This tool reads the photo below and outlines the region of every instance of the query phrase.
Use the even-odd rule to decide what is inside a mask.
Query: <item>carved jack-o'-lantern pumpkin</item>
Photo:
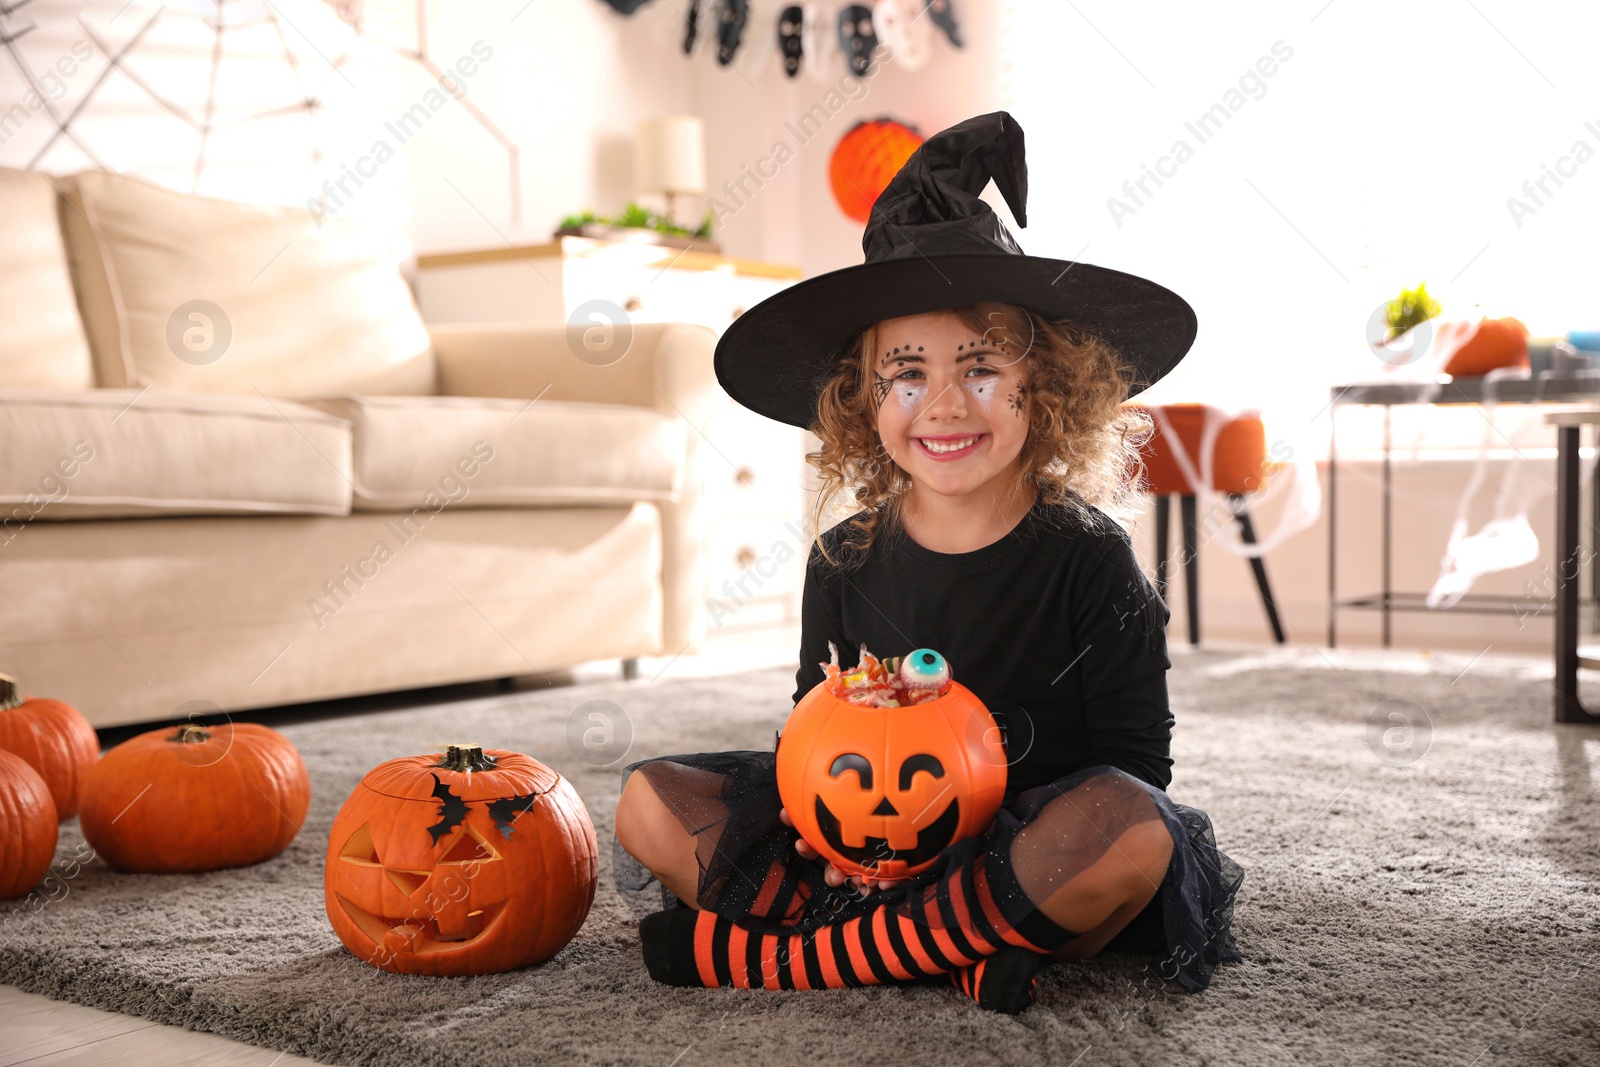
[[[332,824],[325,869],[325,907],[336,934],[354,954],[377,967],[399,974],[464,975],[495,973],[543,962],[564,948],[584,922],[595,895],[598,855],[595,833],[581,798],[563,776],[524,754],[451,745],[447,753],[394,759],[367,773]]]
[[[776,769],[780,797],[798,832],[840,871],[883,879],[904,878],[927,868],[947,845],[985,830],[1002,803],[1008,766],[998,726],[982,702],[967,688],[952,681],[945,695],[906,707],[867,707],[839,698],[824,681],[811,690],[793,710],[778,742]]]

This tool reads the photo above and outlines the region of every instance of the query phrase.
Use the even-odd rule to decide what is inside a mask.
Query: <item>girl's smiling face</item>
[[[881,321],[877,327],[877,352],[871,374],[879,437],[888,456],[911,477],[915,491],[961,498],[983,488],[1002,475],[1013,476],[1029,430],[1027,347],[999,325],[979,334],[948,313],[935,312]]]

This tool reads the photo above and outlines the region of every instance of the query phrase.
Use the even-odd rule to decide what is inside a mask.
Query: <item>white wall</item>
[[[482,0],[469,5],[429,4],[424,13],[425,50],[442,69],[467,61],[455,80],[464,98],[520,149],[521,222],[513,220],[509,155],[461,101],[437,93],[438,79],[402,53],[419,49],[417,10],[412,0],[379,0],[362,6],[360,34],[334,5],[314,0],[179,0],[163,5],[152,0],[39,0],[0,21],[0,36],[15,36],[15,56],[0,51],[0,165],[67,173],[99,164],[182,190],[238,199],[304,204],[319,196],[328,210],[367,216],[410,235],[421,250],[498,244],[501,240],[546,240],[561,215],[588,207],[618,211],[629,196],[631,133],[636,118],[692,107],[691,77],[683,57],[659,47],[648,31],[672,16],[671,5],[656,4],[629,21],[595,0]],[[219,38],[215,106],[204,168],[196,172]],[[426,117],[403,142],[391,125],[418,103]],[[71,116],[74,138],[57,136],[58,119]],[[229,27],[220,35],[211,27],[220,9]],[[321,102],[312,114],[297,105],[310,96]],[[358,188],[345,168],[369,173]],[[395,152],[380,162],[381,143]],[[63,61],[71,74],[50,74]],[[126,50],[121,69],[109,61]],[[35,76],[31,86],[17,60]]]
[[[861,227],[832,204],[826,168],[834,143],[857,121],[886,114],[918,126],[926,134],[998,105],[998,0],[966,0],[958,10],[967,47],[956,51],[938,34],[931,64],[914,74],[886,65],[868,79],[850,81],[842,57],[787,80],[774,42],[777,0],[755,0],[743,44],[729,67],[718,66],[707,39],[683,56],[683,5],[655,0],[625,18],[597,0],[494,0],[424,8],[426,51],[443,68],[467,57],[470,74],[456,79],[467,101],[519,148],[522,221],[513,219],[508,154],[461,101],[431,95],[437,80],[394,50],[414,51],[419,40],[415,0],[380,0],[363,5],[360,34],[334,4],[311,0],[233,0],[221,7],[226,19],[206,163],[196,177],[217,40],[214,0],[78,0],[37,0],[0,24],[17,37],[16,52],[37,78],[66,57],[74,72],[44,84],[45,108],[10,55],[0,54],[0,110],[21,106],[23,121],[0,126],[0,165],[67,173],[98,164],[179,189],[232,198],[303,204],[318,197],[328,211],[366,215],[408,234],[419,252],[547,239],[562,215],[587,208],[614,214],[632,197],[660,210],[660,198],[633,190],[632,133],[638,118],[696,112],[707,120],[708,183],[717,191],[787,139],[796,156],[726,220],[718,235],[729,254],[800,264],[809,274],[861,261]],[[818,104],[837,108],[820,135],[804,145],[783,126]],[[416,135],[402,142],[391,127],[410,107],[436,103]],[[679,222],[699,223],[705,198],[684,197],[677,208]],[[57,121],[80,110],[71,123],[78,142],[57,136]],[[122,71],[108,61],[136,39]],[[322,101],[314,116],[296,106],[309,95]],[[349,171],[371,172],[357,188]],[[380,142],[396,151],[379,164]]]

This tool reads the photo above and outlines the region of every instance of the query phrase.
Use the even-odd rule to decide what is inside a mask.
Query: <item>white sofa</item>
[[[24,692],[66,699],[100,726],[183,717],[196,701],[236,710],[479,679],[538,674],[590,660],[695,650],[707,631],[699,419],[726,400],[714,381],[712,330],[692,324],[641,324],[616,362],[579,357],[564,328],[424,326],[389,249],[342,220],[316,220],[304,211],[199,199],[101,171],[63,178],[0,169],[0,484],[0,670],[18,677]]]

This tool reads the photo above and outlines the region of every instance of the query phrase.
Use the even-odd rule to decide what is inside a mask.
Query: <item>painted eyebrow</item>
[[[998,349],[986,342],[971,345],[964,354],[957,356],[956,363],[958,364],[979,354],[1000,354]],[[883,367],[892,362],[903,362],[926,363],[924,356],[908,353],[896,354],[892,352],[880,357],[879,366]]]

